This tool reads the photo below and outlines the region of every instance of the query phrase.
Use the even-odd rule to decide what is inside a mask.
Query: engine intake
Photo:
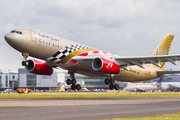
[[[51,75],[53,73],[53,69],[45,63],[45,62],[33,59],[32,60],[24,61],[22,63],[23,67],[24,65],[25,67],[28,71],[28,72],[33,73],[39,75]]]
[[[97,71],[110,74],[119,74],[120,72],[120,68],[116,63],[111,60],[104,58],[100,58],[98,57],[94,59],[92,63],[92,68],[96,71]]]

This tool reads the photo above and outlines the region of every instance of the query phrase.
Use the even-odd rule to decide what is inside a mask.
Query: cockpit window
[[[15,33],[17,31],[11,31],[11,33]]]
[[[15,31],[13,30],[9,33],[13,33],[22,34],[22,32],[20,31]]]
[[[20,32],[19,30],[19,34],[22,34],[21,30]]]

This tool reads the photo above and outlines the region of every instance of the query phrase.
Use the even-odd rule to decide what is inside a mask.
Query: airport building
[[[5,89],[11,88],[12,89],[16,89],[18,85],[18,74],[16,73],[0,73],[0,91],[4,90]]]
[[[79,84],[83,87],[90,89],[96,89],[94,88],[99,89],[109,89],[109,85],[105,85],[104,80],[104,78],[101,78],[86,76],[78,74],[75,74],[75,78],[76,78],[78,84]],[[114,82],[118,84],[119,84],[120,89],[124,88],[125,86],[124,82],[116,81]],[[65,79],[66,81],[69,77],[70,79],[69,74],[66,73],[65,75]]]
[[[65,81],[69,78],[70,78],[70,75],[65,71],[54,71],[54,72],[51,76],[37,75],[29,73],[26,69],[22,68],[18,68],[18,73],[4,73],[0,74],[0,83],[1,87],[0,91],[5,89],[9,88],[14,90],[18,88],[29,88],[33,90],[45,90],[43,89],[50,90],[60,90],[62,86],[66,89],[70,89],[70,85],[67,85]],[[99,78],[86,76],[78,74],[75,74],[75,77],[77,81],[77,83],[84,87],[88,89],[107,89],[110,87],[107,85],[105,85],[104,80],[104,78]],[[120,85],[118,86],[122,89],[126,85],[122,82],[117,81],[115,82]]]
[[[58,83],[64,83],[65,79],[65,74],[62,72],[55,72],[50,76],[37,75],[29,73],[26,69],[18,69],[18,88],[29,88],[33,90],[38,89],[56,90],[58,89]]]
[[[29,73],[26,69],[22,68],[20,68],[19,70],[18,68],[18,73],[0,73],[0,91],[4,90],[9,88],[15,90],[18,88],[29,88],[33,90],[37,90],[35,89],[41,90],[45,90],[43,89],[50,90],[60,90],[62,86],[66,89],[70,89],[70,85],[66,85],[66,83],[65,81],[71,76],[65,71],[54,71],[54,73],[50,76],[37,75]],[[86,76],[78,74],[75,74],[75,78],[76,78],[78,84],[79,84],[83,87],[90,89],[108,89],[109,86],[104,84],[104,78],[99,78]],[[152,80],[139,82],[127,82],[127,83],[116,81],[116,83],[118,83],[121,89],[127,86],[140,86],[138,85],[144,86],[148,86],[152,85],[160,79],[158,78]],[[162,83],[174,82],[175,83],[180,83],[180,75],[176,74],[175,75],[171,75],[162,78]]]
[[[29,88],[33,90],[57,90],[63,89],[59,87],[63,87],[65,89],[70,89],[70,85],[66,85],[66,83],[65,81],[71,76],[65,71],[54,71],[54,73],[50,76],[37,75],[29,73],[26,69],[22,68],[20,68],[19,70],[18,68],[18,73],[0,73],[0,91],[4,90],[9,88],[15,90],[18,88]],[[76,78],[78,84],[79,84],[83,87],[90,89],[108,89],[109,86],[104,84],[104,78],[99,78],[86,76],[78,74],[75,74],[75,78]],[[127,83],[116,81],[116,83],[118,83],[121,89],[127,86],[151,86],[159,80],[159,78],[157,78],[152,80],[139,82],[127,82]],[[175,84],[180,84],[180,75],[176,74],[172,75],[171,75],[162,78],[162,83],[164,84],[172,82]]]

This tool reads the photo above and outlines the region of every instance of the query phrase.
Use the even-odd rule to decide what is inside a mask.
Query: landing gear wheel
[[[22,61],[22,66],[26,66],[26,61]]]
[[[80,84],[78,84],[75,86],[78,91],[81,89],[81,88]]]
[[[110,78],[110,84],[114,84],[115,82],[116,81],[112,78]]]
[[[73,82],[69,79],[67,79],[66,82],[67,85],[69,85]]]
[[[118,90],[119,89],[119,85],[117,84],[114,85],[115,90]]]
[[[104,81],[104,82],[107,86],[110,82],[110,81],[107,77]]]
[[[76,85],[74,84],[76,84],[76,79],[72,79],[72,84]]]
[[[109,87],[110,90],[113,90],[114,88],[113,84],[110,84]]]
[[[24,66],[28,66],[29,62],[27,61],[22,61],[22,65]]]
[[[76,87],[75,84],[72,84],[71,86],[71,90],[75,90]]]

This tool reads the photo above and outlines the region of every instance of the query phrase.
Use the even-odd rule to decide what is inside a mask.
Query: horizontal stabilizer
[[[180,71],[157,71],[157,75],[159,76],[165,74],[175,74],[180,73]]]

